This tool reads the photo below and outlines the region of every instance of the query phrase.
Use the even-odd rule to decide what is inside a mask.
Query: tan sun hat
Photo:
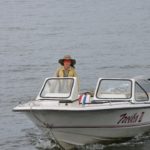
[[[72,64],[71,62],[71,66],[74,66],[76,64],[76,60],[75,59],[71,59],[73,58],[69,55],[65,55],[61,60],[60,58],[58,62],[62,65],[64,65],[64,60],[71,60]]]

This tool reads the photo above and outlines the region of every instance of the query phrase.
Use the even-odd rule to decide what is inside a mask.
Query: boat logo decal
[[[142,112],[140,113],[135,113],[131,115],[130,115],[127,113],[121,114],[120,117],[119,122],[118,120],[117,124],[123,124],[134,123],[138,123],[142,122],[143,117],[145,113],[146,112]]]

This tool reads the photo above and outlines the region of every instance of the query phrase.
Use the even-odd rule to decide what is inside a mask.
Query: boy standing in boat
[[[65,55],[61,60],[60,58],[58,62],[61,64],[61,67],[57,69],[56,73],[55,74],[56,77],[77,77],[78,86],[78,90],[80,89],[80,85],[77,73],[76,72],[74,65],[76,64],[76,60],[75,59],[71,59],[73,58],[69,55]]]
[[[76,73],[74,65],[76,64],[76,60],[71,58],[71,56],[69,55],[65,55],[61,60],[60,58],[58,62],[62,65],[56,72],[56,75],[54,76],[59,77],[77,77],[77,73]]]

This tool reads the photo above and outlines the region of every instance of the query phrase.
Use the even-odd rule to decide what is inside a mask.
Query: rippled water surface
[[[77,61],[76,69],[80,77],[81,85],[81,89],[94,88],[98,77],[107,76],[113,77],[144,76],[150,77],[150,0],[62,0],[1,0],[0,3],[0,90],[0,149],[3,150],[35,150],[41,148],[46,150],[48,144],[39,131],[27,117],[22,114],[12,112],[12,108],[17,105],[20,101],[25,102],[35,98],[45,77],[52,76],[58,66],[57,60],[65,54],[71,54]],[[148,134],[142,137],[139,137],[127,142],[119,144],[114,144],[106,146],[102,145],[92,145],[82,148],[85,149],[122,150],[145,150],[149,149],[150,143],[150,136]]]

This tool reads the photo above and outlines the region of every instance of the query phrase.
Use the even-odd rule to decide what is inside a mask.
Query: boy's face
[[[70,67],[71,63],[71,60],[64,60],[64,67],[66,68]]]

